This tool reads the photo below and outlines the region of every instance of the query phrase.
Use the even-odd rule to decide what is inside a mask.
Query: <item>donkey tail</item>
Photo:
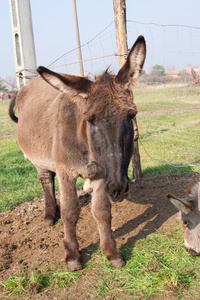
[[[17,93],[14,98],[11,100],[8,112],[10,117],[13,121],[17,123],[18,122],[18,118],[15,114],[14,112],[15,102],[17,95]]]

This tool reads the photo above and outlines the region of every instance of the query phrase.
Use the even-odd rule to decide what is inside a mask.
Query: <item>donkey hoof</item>
[[[83,269],[82,268],[82,266],[79,260],[78,259],[76,260],[72,260],[67,262],[67,268],[71,271],[75,271]]]
[[[53,219],[47,218],[49,219],[45,219],[45,225],[51,227],[49,226],[53,226],[55,223],[55,219]]]
[[[123,259],[122,258],[119,258],[111,260],[110,261],[112,265],[112,267],[116,268],[120,268],[126,265],[125,264],[125,263]]]

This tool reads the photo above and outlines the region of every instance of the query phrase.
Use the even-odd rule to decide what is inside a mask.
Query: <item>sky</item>
[[[144,68],[147,72],[153,65],[158,64],[162,65],[166,68],[172,66],[181,71],[188,66],[200,66],[200,20],[199,16],[200,8],[200,0],[142,0],[138,1],[134,0],[126,0],[127,18],[128,46],[130,49],[137,37],[142,34],[145,37],[147,46],[147,55]],[[31,4],[32,17],[36,54],[37,65],[49,66],[54,67],[54,71],[63,72],[72,74],[80,72],[78,64],[69,65],[70,63],[77,62],[77,58],[75,30],[72,5],[72,0],[30,0]],[[88,71],[96,75],[105,70],[110,65],[111,71],[116,72],[119,68],[117,56],[109,56],[117,51],[115,39],[115,30],[113,4],[113,0],[76,0],[81,43],[83,60],[86,60],[97,57],[106,56],[108,57],[96,60],[88,61],[84,63],[84,71]],[[0,17],[0,45],[1,49],[0,62],[0,77],[7,80],[15,77],[15,72],[14,53],[12,39],[9,6],[9,0],[1,0]],[[183,25],[181,26],[157,26],[159,25]],[[69,64],[66,66],[56,67],[57,66]],[[64,52],[69,54],[63,56]]]

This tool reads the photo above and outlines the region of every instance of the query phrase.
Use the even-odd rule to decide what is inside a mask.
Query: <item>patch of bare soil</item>
[[[63,239],[63,226],[61,221],[51,228],[45,226],[43,219],[43,210],[44,202],[43,200],[36,202],[27,202],[21,205],[12,211],[0,213],[0,281],[8,279],[11,274],[18,274],[23,270],[29,268],[36,270],[59,268],[65,270]],[[114,236],[118,247],[125,247],[129,246],[134,247],[134,243],[139,239],[142,239],[159,229],[161,230],[172,227],[177,221],[177,212],[173,205],[166,198],[168,192],[173,193],[179,196],[183,196],[189,182],[193,181],[197,174],[193,173],[184,175],[177,175],[159,176],[151,178],[144,178],[134,183],[131,188],[130,197],[119,203],[112,203],[112,227]],[[79,221],[77,227],[77,233],[83,262],[89,262],[92,257],[92,247],[97,247],[99,243],[99,237],[97,227],[90,210],[90,197],[84,196],[79,197],[82,209]],[[55,291],[49,291],[45,293],[30,296],[22,299],[66,299],[67,290],[61,290],[58,297]],[[86,289],[83,289],[82,299],[93,299],[88,297]],[[80,277],[78,283],[82,288],[86,284]],[[0,287],[0,295],[2,291]],[[76,299],[72,297],[69,299]]]

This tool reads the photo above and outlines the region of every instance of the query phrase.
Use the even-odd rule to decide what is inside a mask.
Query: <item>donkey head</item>
[[[129,53],[126,61],[116,76],[108,73],[107,71],[97,78],[94,83],[85,78],[77,77],[64,74],[55,73],[43,67],[39,67],[38,71],[47,82],[62,92],[66,93],[75,101],[79,101],[83,116],[87,124],[87,135],[88,145],[93,158],[101,167],[105,175],[105,189],[109,196],[115,201],[119,201],[123,200],[125,192],[128,192],[128,179],[127,172],[130,159],[132,155],[133,141],[133,127],[132,120],[138,111],[133,103],[132,89],[137,84],[144,62],[146,54],[146,47],[144,38],[140,36],[131,49]]]
[[[176,197],[171,194],[168,194],[168,198],[175,206],[180,212],[181,216],[182,224],[183,222],[184,232],[185,246],[188,251],[193,255],[199,255],[200,253],[200,181],[195,183],[187,190],[188,194],[186,198],[182,199]]]

